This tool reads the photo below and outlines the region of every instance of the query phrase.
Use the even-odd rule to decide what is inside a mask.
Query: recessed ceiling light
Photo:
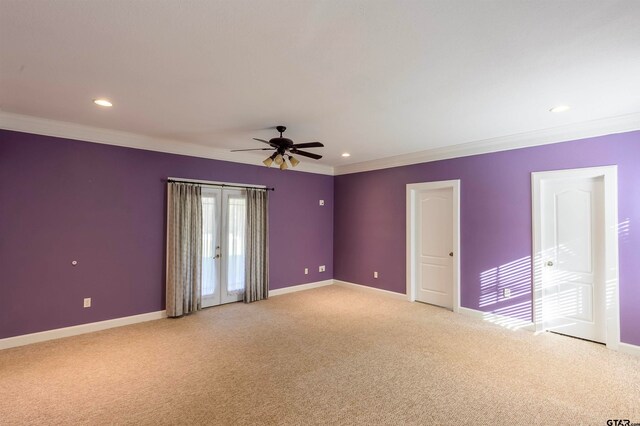
[[[107,107],[112,107],[113,105],[109,100],[105,99],[94,99],[93,102],[98,105],[100,106]]]
[[[555,107],[554,107],[549,110],[551,112],[557,113],[564,112],[570,109],[571,108],[567,105],[559,105]]]
[[[350,154],[345,152],[346,153],[344,153],[340,156],[345,157],[350,157]]]

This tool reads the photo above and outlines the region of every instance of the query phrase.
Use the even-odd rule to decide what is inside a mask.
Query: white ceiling
[[[72,1],[0,0],[0,107],[3,111],[224,149],[263,147],[251,137],[268,138],[276,136],[271,127],[282,123],[289,127],[286,135],[298,142],[321,140],[326,148],[313,150],[326,156],[319,163],[338,166],[605,118],[640,112],[640,1],[515,1],[404,1],[304,0],[152,1]],[[102,96],[113,100],[113,109],[96,108],[90,100]],[[559,104],[569,104],[573,109],[561,114],[549,113],[549,108]],[[353,155],[346,160],[339,155],[347,150]]]

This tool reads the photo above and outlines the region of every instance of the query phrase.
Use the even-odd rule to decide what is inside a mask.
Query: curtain
[[[202,256],[202,217],[201,186],[193,184],[169,182],[168,187],[168,198],[167,207],[168,211],[167,240],[166,308],[168,317],[178,317],[199,310],[201,306],[201,278]]]
[[[246,250],[244,303],[248,303],[268,298],[269,284],[268,255],[268,191],[257,189],[247,188]]]

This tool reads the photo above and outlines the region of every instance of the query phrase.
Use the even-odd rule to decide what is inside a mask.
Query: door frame
[[[416,205],[417,207],[416,198],[418,193],[427,190],[452,189],[453,234],[452,236],[453,244],[453,289],[452,293],[453,299],[453,312],[459,312],[460,304],[460,261],[461,257],[460,246],[460,180],[452,180],[406,184],[406,293],[409,301],[414,302],[416,299],[417,277],[416,266]]]
[[[533,275],[533,318],[536,332],[545,331],[542,316],[542,272],[543,264],[541,238],[542,229],[541,220],[541,208],[542,184],[546,181],[571,178],[602,178],[604,190],[604,249],[605,257],[604,261],[605,277],[605,316],[606,344],[607,348],[617,350],[620,343],[619,292],[618,255],[618,229],[617,165],[538,172],[531,172],[532,192],[532,227],[533,257],[532,261]]]

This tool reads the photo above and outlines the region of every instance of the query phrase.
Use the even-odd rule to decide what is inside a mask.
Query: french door
[[[202,284],[202,307],[208,307],[242,300],[244,291],[246,211],[246,194],[245,190],[212,188],[204,187],[202,192],[203,235]]]

